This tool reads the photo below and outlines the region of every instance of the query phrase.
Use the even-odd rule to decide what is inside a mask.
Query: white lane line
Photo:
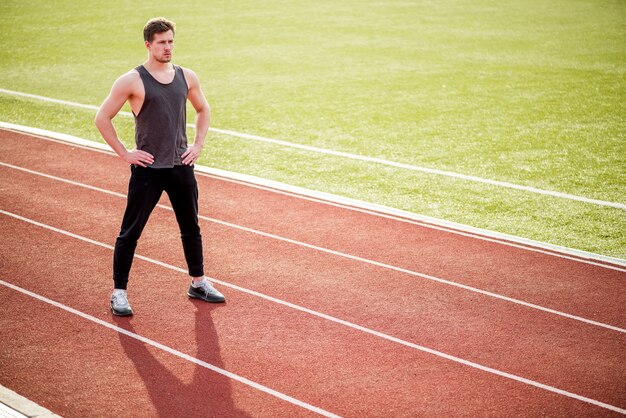
[[[402,163],[392,161],[379,158],[360,155],[311,146],[270,138],[223,129],[209,128],[209,130],[221,134],[250,140],[254,140],[307,151],[371,163],[380,164],[397,168],[421,172],[433,175],[437,175],[513,189],[538,194],[602,206],[626,210],[626,204],[589,198],[556,191],[546,190],[533,187],[520,185],[508,182],[483,178],[476,176]],[[0,92],[12,95],[86,109],[93,110],[99,110],[98,106],[84,104],[57,99],[0,88]],[[132,117],[132,113],[121,111],[120,115]],[[186,125],[191,128],[196,128],[192,123]]]
[[[512,303],[581,322],[619,332],[626,333],[626,329],[592,320],[514,298],[444,279],[384,263],[310,244],[273,234],[209,217],[200,214],[198,218],[211,222],[246,232],[269,238],[340,257],[409,275],[436,282]],[[0,166],[3,166],[46,178],[122,198],[126,198],[126,195],[97,187],[66,179],[5,163],[0,161]],[[159,208],[171,211],[174,210],[169,206],[157,204]]]
[[[503,181],[489,179],[443,170],[413,165],[391,161],[379,158],[354,154],[294,143],[276,139],[262,137],[255,135],[245,134],[227,130],[211,128],[212,131],[227,135],[271,143],[287,147],[290,147],[332,156],[378,164],[435,175],[437,175],[512,189],[559,198],[582,202],[584,203],[626,210],[626,204],[589,198],[556,191],[547,190],[529,186],[525,186]]]
[[[323,416],[330,417],[338,417],[338,416],[318,407],[312,405],[275,390],[226,370],[213,365],[153,340],[112,324],[53,300],[27,290],[0,279],[0,283],[4,286],[56,307],[119,333],[147,344],[190,362],[222,375],[285,401]]]
[[[221,181],[230,182],[320,203],[402,222],[486,241],[561,258],[620,271],[626,271],[626,269],[599,263],[608,263],[626,267],[626,260],[616,258],[510,235],[474,227],[371,203],[322,192],[307,189],[257,177],[203,166],[196,164],[196,170],[198,174],[207,176]],[[108,145],[65,134],[0,121],[0,127],[20,133],[28,133],[30,137],[104,153],[111,155],[115,155]]]
[[[210,280],[223,286],[310,314],[315,316],[395,343],[427,353],[492,374],[519,382],[570,398],[591,404],[626,415],[626,409],[621,408],[586,397],[545,384],[463,359],[452,355],[391,336],[323,313],[245,288],[207,276]],[[113,246],[90,239],[40,222],[0,209],[0,214],[49,230],[95,245],[112,250]],[[187,275],[187,270],[147,257],[139,255],[134,256],[139,259]],[[10,284],[0,280],[2,284],[14,288]],[[115,326],[102,321],[108,327]],[[57,304],[61,307],[65,305]]]
[[[230,182],[271,192],[340,208],[405,223],[489,242],[569,260],[619,271],[626,272],[626,268],[604,264],[591,260],[596,260],[609,263],[626,265],[626,260],[619,259],[550,244],[502,234],[428,217],[409,213],[401,213],[395,214],[388,210],[393,208],[381,208],[365,202],[345,202],[339,201],[347,198],[331,200],[327,197],[318,197],[310,193],[288,190],[258,183],[253,183],[248,180],[242,180],[220,173],[215,169],[197,165],[196,172],[219,181]]]

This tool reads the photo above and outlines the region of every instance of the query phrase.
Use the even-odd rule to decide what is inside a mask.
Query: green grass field
[[[163,15],[178,23],[174,62],[197,71],[213,110],[212,126],[294,142],[624,204],[626,192],[626,2],[593,0],[515,1],[237,1],[124,2],[28,1],[4,0],[0,5],[4,49],[0,50],[1,88],[99,106],[116,77],[146,60],[141,30],[147,18]],[[626,259],[626,211],[461,180],[324,155],[211,133],[200,163],[350,197],[509,234]],[[102,141],[92,122],[94,112],[0,93],[0,120],[43,128]],[[129,147],[132,140],[132,119],[119,117],[115,124]]]

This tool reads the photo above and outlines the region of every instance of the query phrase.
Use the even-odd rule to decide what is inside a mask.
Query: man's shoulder
[[[189,75],[196,77],[197,77],[196,73],[192,70],[188,68],[180,66],[178,66],[183,72],[186,76]]]
[[[180,67],[183,72],[183,74],[187,83],[190,87],[196,85],[200,82],[199,81],[197,74],[192,70],[191,69],[180,66]]]
[[[131,70],[117,78],[113,84],[111,91],[111,94],[120,97],[125,97],[127,98],[140,93],[142,88],[140,75],[136,70]]]
[[[121,76],[115,81],[115,85],[121,88],[131,88],[140,81],[141,77],[137,70],[133,68]]]
[[[138,80],[140,79],[140,75],[138,71],[137,67],[131,69],[127,72],[118,78],[130,81],[134,80]]]

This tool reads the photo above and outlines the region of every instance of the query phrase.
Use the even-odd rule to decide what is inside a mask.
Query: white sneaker
[[[195,298],[214,303],[220,303],[225,301],[224,295],[214,288],[212,284],[208,281],[206,277],[203,277],[201,281],[196,284],[192,282],[188,290],[188,297]]]
[[[113,314],[119,316],[128,316],[133,315],[133,311],[129,304],[127,297],[126,290],[120,289],[116,289],[112,292],[110,303],[111,309]]]

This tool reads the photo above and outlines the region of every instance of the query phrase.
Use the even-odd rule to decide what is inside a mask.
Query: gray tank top
[[[169,168],[182,164],[180,156],[187,149],[186,124],[186,102],[188,94],[188,87],[181,67],[174,65],[175,77],[171,83],[165,84],[159,82],[141,65],[135,68],[139,73],[145,89],[145,97],[138,115],[135,115],[135,140],[137,149],[148,152],[154,156],[154,163],[149,167],[154,168]]]

